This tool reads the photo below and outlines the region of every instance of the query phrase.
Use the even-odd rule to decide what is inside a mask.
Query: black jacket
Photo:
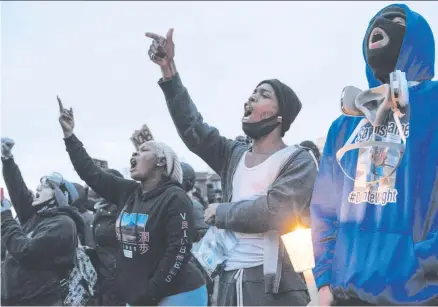
[[[124,302],[119,301],[116,293],[117,285],[115,281],[115,276],[117,264],[116,258],[121,248],[116,236],[115,226],[117,217],[119,212],[117,205],[107,203],[106,200],[97,204],[92,227],[93,231],[93,239],[95,243],[95,248],[97,259],[97,261],[95,266],[98,272],[99,282],[98,292],[101,300],[100,305],[109,306],[119,306],[124,305]]]
[[[79,234],[83,235],[84,225],[82,218],[76,209],[71,207],[57,207],[39,214],[32,205],[32,197],[22,178],[21,174],[13,159],[3,160],[3,175],[10,197],[21,223],[20,226],[12,216],[11,211],[1,212],[1,226],[2,240],[8,249],[3,266],[2,275],[3,290],[7,293],[2,293],[9,305],[50,305],[57,302],[61,297],[59,283],[61,278],[65,277],[74,264],[75,254]]]
[[[193,220],[193,210],[191,201],[179,184],[169,181],[149,193],[143,193],[140,184],[134,181],[119,178],[102,170],[96,166],[75,135],[65,139],[67,151],[78,175],[98,194],[111,203],[117,204],[120,212],[116,225],[118,238],[122,247],[117,256],[116,282],[120,297],[130,305],[154,305],[164,297],[190,291],[201,287],[204,283],[201,273],[194,264],[189,262],[191,246],[195,235],[195,230]]]
[[[204,218],[204,208],[200,202],[199,202],[193,197],[192,199],[191,197],[193,207],[194,221],[195,225],[196,235],[194,241],[195,242],[196,242],[200,241],[207,231],[209,226],[205,223]]]
[[[84,242],[84,243],[87,247],[91,247],[93,248],[95,247],[95,243],[93,237],[92,225],[94,218],[94,212],[88,210],[89,204],[91,201],[85,198],[78,198],[71,206],[77,208],[83,219],[85,223]]]

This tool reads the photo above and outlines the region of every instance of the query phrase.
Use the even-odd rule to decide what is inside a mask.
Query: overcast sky
[[[343,86],[350,85],[366,88],[361,43],[370,18],[390,1],[368,2],[149,2],[8,2],[2,2],[1,125],[1,135],[13,138],[16,142],[13,154],[30,188],[35,188],[41,176],[53,171],[61,172],[68,180],[80,182],[66,153],[58,118],[56,95],[60,95],[65,105],[74,107],[76,122],[75,132],[92,157],[109,160],[110,167],[121,170],[128,166],[133,147],[129,139],[134,130],[147,123],[155,138],[170,144],[183,160],[193,165],[196,170],[208,170],[207,166],[186,148],[178,136],[167,110],[162,92],[156,82],[160,76],[160,69],[146,57],[150,41],[143,35],[147,31],[165,34],[170,27],[175,27],[176,64],[184,82],[198,108],[208,123],[218,128],[223,135],[232,138],[242,133],[240,120],[243,114],[243,104],[259,81],[268,78],[278,78],[296,91],[303,104],[303,109],[284,139],[290,144],[325,136],[332,121],[340,115],[339,100]],[[415,1],[407,4],[424,16],[437,36],[438,26],[438,3]],[[0,186],[5,186],[1,175]]]

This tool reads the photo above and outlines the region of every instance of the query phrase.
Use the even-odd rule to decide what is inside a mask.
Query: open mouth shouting
[[[137,165],[137,161],[136,161],[135,157],[133,157],[130,159],[130,163],[131,167],[130,172],[133,172],[135,169]]]
[[[245,103],[244,106],[244,115],[242,119],[242,121],[246,122],[247,121],[248,121],[250,117],[253,112],[253,109],[249,103]]]
[[[389,43],[389,37],[386,32],[382,29],[378,27],[375,27],[370,34],[369,39],[368,45],[370,50],[377,49],[381,48],[385,46]]]

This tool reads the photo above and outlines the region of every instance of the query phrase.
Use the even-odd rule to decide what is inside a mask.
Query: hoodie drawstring
[[[244,306],[243,303],[243,277],[244,269],[239,269],[234,277],[234,278],[236,281],[236,290],[237,302],[237,306]]]

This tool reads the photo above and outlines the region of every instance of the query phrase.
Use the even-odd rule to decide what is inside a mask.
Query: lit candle
[[[299,228],[291,232],[281,236],[287,252],[294,268],[297,273],[303,273],[308,289],[311,300],[309,305],[319,306],[318,297],[318,292],[312,271],[315,266],[315,264],[311,234],[311,230],[307,228]]]

